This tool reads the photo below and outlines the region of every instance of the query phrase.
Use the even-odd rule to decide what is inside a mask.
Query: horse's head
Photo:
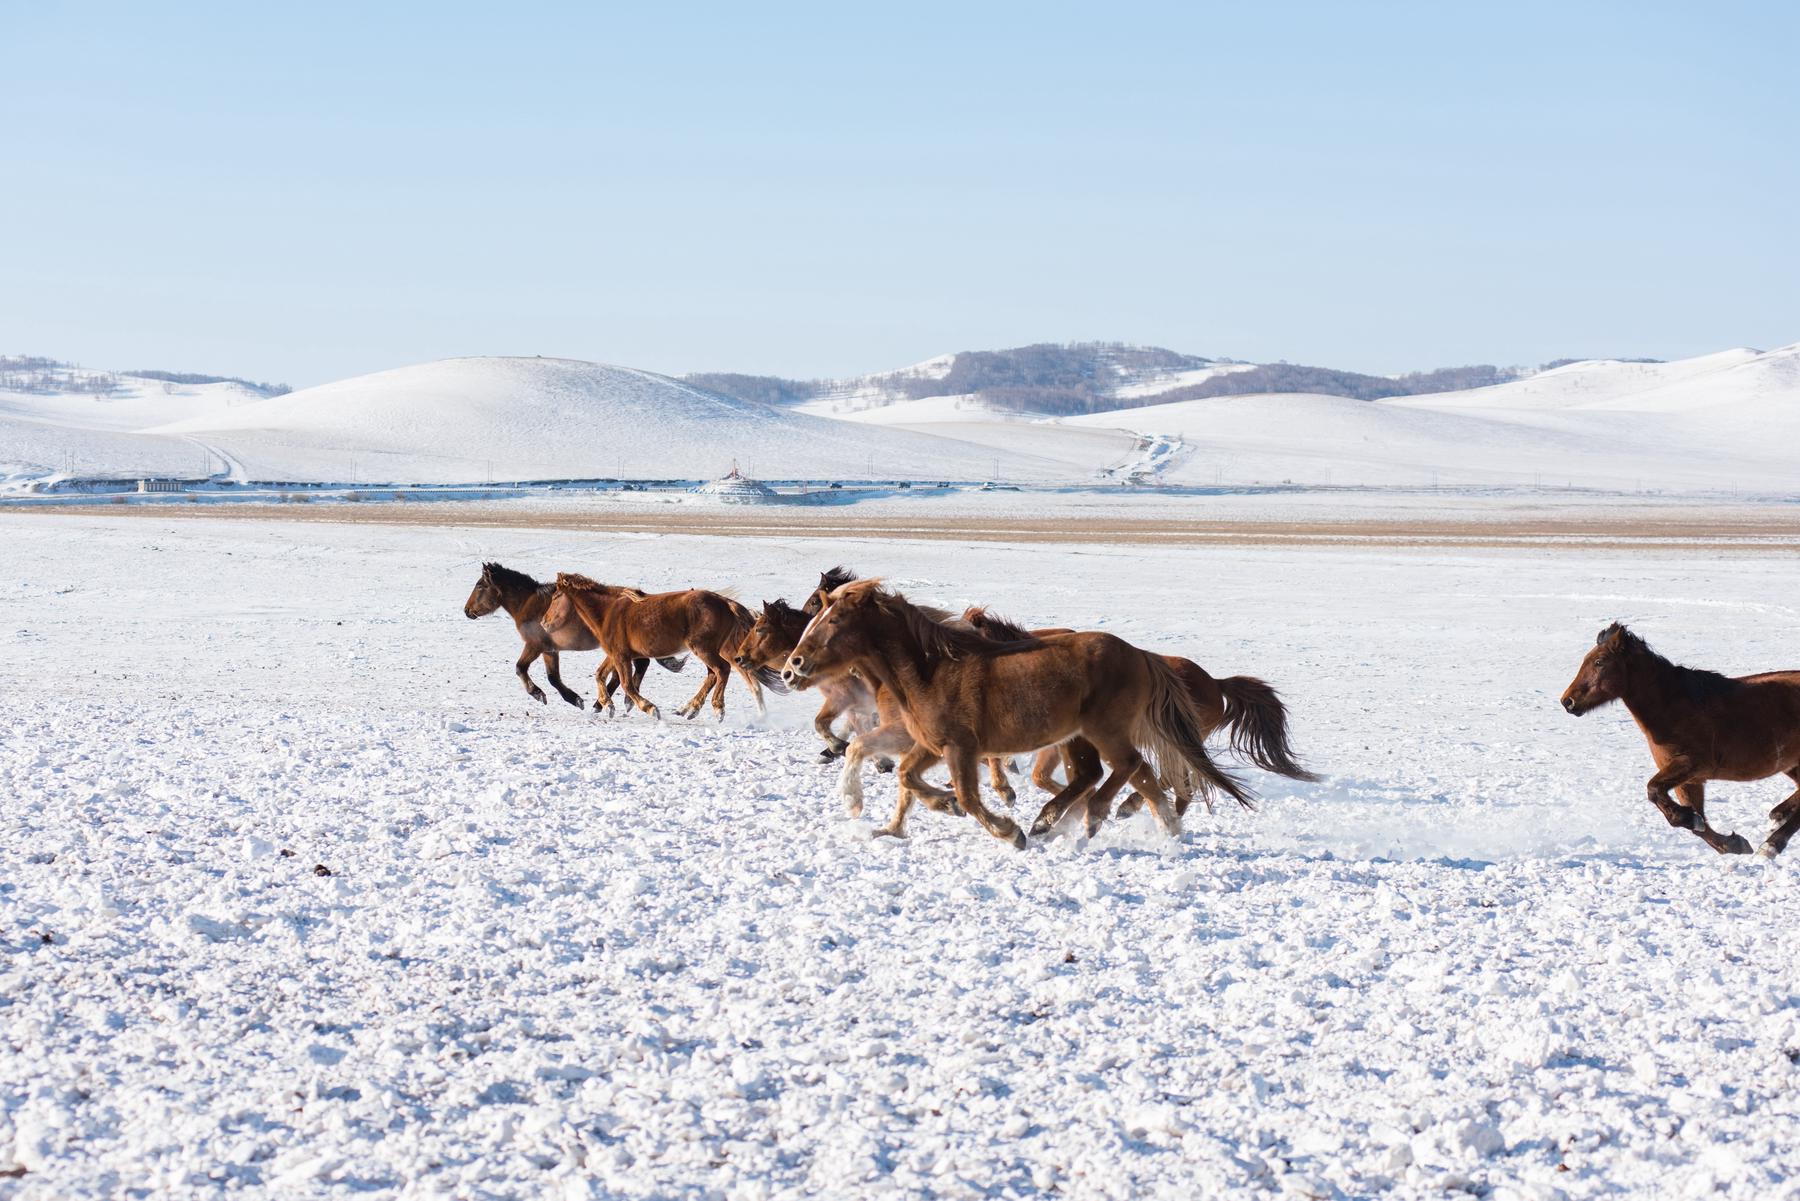
[[[466,618],[475,619],[491,614],[502,606],[502,594],[495,577],[495,570],[498,565],[490,562],[483,565],[482,573],[465,603],[464,610]]]
[[[1629,662],[1645,643],[1620,623],[1614,622],[1599,633],[1594,646],[1586,655],[1574,679],[1562,695],[1561,706],[1570,714],[1579,716],[1620,698]]]
[[[739,645],[736,663],[746,669],[775,668],[792,652],[796,644],[792,621],[786,619],[796,612],[782,600],[765,601],[750,630]]]
[[[833,591],[858,579],[855,573],[840,564],[831,568],[821,574],[818,586],[802,607],[804,612],[810,615],[819,612]]]
[[[859,581],[844,585],[828,593],[821,589],[817,595],[822,604],[800,635],[782,673],[783,682],[794,688],[808,688],[821,677],[850,667],[874,647],[866,621],[868,610],[878,595],[877,581]]]

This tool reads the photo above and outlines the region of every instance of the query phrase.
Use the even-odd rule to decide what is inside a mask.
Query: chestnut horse
[[[530,678],[529,667],[533,659],[542,659],[549,682],[565,701],[580,708],[584,703],[579,694],[565,686],[560,676],[559,653],[598,650],[598,640],[579,622],[564,624],[552,633],[542,624],[556,594],[555,584],[540,583],[528,575],[488,561],[463,607],[464,615],[473,620],[503,609],[514,621],[525,648],[514,666],[530,697],[547,704],[546,696]],[[658,660],[665,669],[678,673],[686,664],[682,657],[669,657]],[[645,658],[633,662],[634,684],[640,684],[649,661]]]
[[[1316,782],[1320,777],[1306,770],[1294,758],[1287,727],[1287,710],[1274,689],[1259,678],[1239,676],[1216,679],[1190,659],[1174,655],[1161,656],[1180,677],[1205,719],[1206,736],[1224,728],[1229,734],[1231,751],[1265,771],[1306,782]],[[1064,762],[1069,780],[1084,771],[1097,783],[1099,776],[1097,755],[1078,738],[1060,746],[1039,751],[1032,773],[1033,783],[1048,793],[1059,790],[1053,774],[1057,762]],[[966,608],[962,620],[988,637],[1006,641],[1074,632],[1066,627],[1025,630],[1017,624],[990,613],[984,605]],[[1182,779],[1166,782],[1176,794],[1177,814],[1184,816],[1192,798]],[[1134,793],[1118,807],[1121,817],[1135,813],[1144,803],[1143,793]],[[1089,813],[1088,833],[1095,833],[1107,815]],[[1043,831],[1034,826],[1033,834],[1045,832],[1063,817],[1061,813],[1051,813]]]
[[[875,728],[879,721],[877,695],[865,680],[847,671],[818,683],[822,703],[812,725],[826,745],[818,758],[826,763],[843,755],[848,741],[834,732],[833,725],[840,718],[845,718],[851,735]],[[750,630],[740,644],[734,661],[740,669],[779,669],[797,643],[812,614],[779,600],[765,601]]]
[[[701,588],[649,595],[637,589],[602,584],[577,574],[559,573],[556,580],[557,603],[545,617],[546,627],[555,628],[578,622],[590,631],[607,657],[606,666],[617,672],[618,666],[638,658],[667,656],[685,647],[704,663],[708,673],[698,692],[676,712],[691,720],[709,698],[720,719],[724,714],[724,695],[731,668],[728,656],[734,653],[753,623],[749,611],[735,600]],[[760,710],[764,709],[761,683],[781,688],[774,671],[739,670]],[[634,680],[625,672],[617,681],[632,705],[658,718],[661,711],[639,693]],[[602,686],[594,706],[613,713],[611,686]]]
[[[1648,797],[1672,826],[1690,829],[1715,850],[1724,854],[1749,854],[1752,845],[1739,834],[1720,834],[1706,821],[1704,787],[1706,780],[1755,781],[1783,773],[1800,785],[1800,671],[1778,671],[1733,678],[1713,672],[1676,665],[1652,650],[1640,637],[1616,622],[1603,629],[1561,699],[1563,709],[1577,717],[1616,700],[1622,701],[1645,736],[1658,771],[1647,782]],[[1800,827],[1799,788],[1770,811],[1773,828],[1757,853],[1770,859],[1779,854]]]
[[[1245,787],[1213,763],[1205,750],[1201,715],[1173,670],[1161,659],[1106,633],[1076,633],[1002,643],[938,620],[872,579],[839,586],[806,628],[782,675],[785,683],[803,688],[839,669],[854,668],[895,695],[912,744],[899,765],[901,792],[892,821],[878,833],[904,837],[907,812],[914,797],[951,797],[996,837],[1023,848],[1026,835],[1010,818],[988,811],[980,796],[977,762],[985,756],[1038,750],[1079,735],[1092,744],[1111,770],[1096,794],[1107,808],[1124,783],[1135,776],[1164,830],[1178,836],[1181,822],[1157,778],[1187,772],[1204,788],[1215,788],[1248,805]],[[949,765],[954,792],[947,794],[923,781],[920,771],[941,760]],[[1147,751],[1160,770],[1139,775]],[[1051,804],[1071,804],[1060,792]]]

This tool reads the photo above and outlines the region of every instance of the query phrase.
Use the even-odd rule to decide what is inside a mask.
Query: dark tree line
[[[897,399],[973,394],[992,407],[1003,410],[1065,416],[1193,399],[1262,393],[1307,392],[1367,400],[1465,390],[1511,382],[1528,372],[1481,363],[1389,377],[1281,362],[1254,366],[1148,396],[1124,398],[1115,394],[1121,383],[1138,376],[1194,370],[1222,362],[1153,347],[1135,347],[1112,343],[1036,344],[1007,350],[956,353],[946,374],[936,379],[898,374],[871,378]],[[687,376],[689,382],[731,396],[773,404],[791,404],[844,392],[860,381],[800,380],[723,373]],[[1575,360],[1559,360],[1543,370]]]

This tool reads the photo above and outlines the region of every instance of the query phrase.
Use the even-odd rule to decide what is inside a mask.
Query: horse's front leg
[[[565,685],[560,675],[559,653],[552,649],[546,649],[540,654],[548,680],[562,698],[568,703],[580,709],[584,703],[580,695]]]
[[[914,744],[911,736],[901,723],[878,727],[851,740],[847,746],[839,779],[838,792],[845,801],[849,816],[858,817],[862,815],[864,799],[861,780],[861,770],[864,760],[871,755],[899,755],[911,750]]]
[[[1748,840],[1737,834],[1724,834],[1710,827],[1705,818],[1704,780],[1690,780],[1676,787],[1675,792],[1691,815],[1692,829],[1704,841],[1716,851],[1722,854],[1749,854],[1753,849]]]
[[[949,767],[957,799],[963,809],[977,820],[992,835],[1022,850],[1027,844],[1026,835],[1012,818],[989,811],[980,798],[979,757],[972,743],[946,745],[943,756]],[[904,775],[901,783],[908,783]]]
[[[529,673],[529,666],[540,654],[539,648],[534,644],[527,643],[515,666],[516,673],[523,683],[528,695],[541,703],[547,703],[546,695],[532,680]]]
[[[617,685],[632,705],[651,716],[660,720],[660,709],[641,695],[633,678],[632,662],[630,658],[621,660],[609,656],[609,663],[617,678]],[[608,688],[607,701],[609,712],[611,708],[611,696]]]

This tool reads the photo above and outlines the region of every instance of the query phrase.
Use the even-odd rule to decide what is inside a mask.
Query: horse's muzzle
[[[1561,699],[1561,705],[1569,714],[1579,716],[1581,712],[1580,706],[1575,698],[1570,695],[1564,695]]]
[[[804,689],[810,681],[805,662],[797,656],[793,656],[788,662],[781,673],[782,682],[791,688]]]

